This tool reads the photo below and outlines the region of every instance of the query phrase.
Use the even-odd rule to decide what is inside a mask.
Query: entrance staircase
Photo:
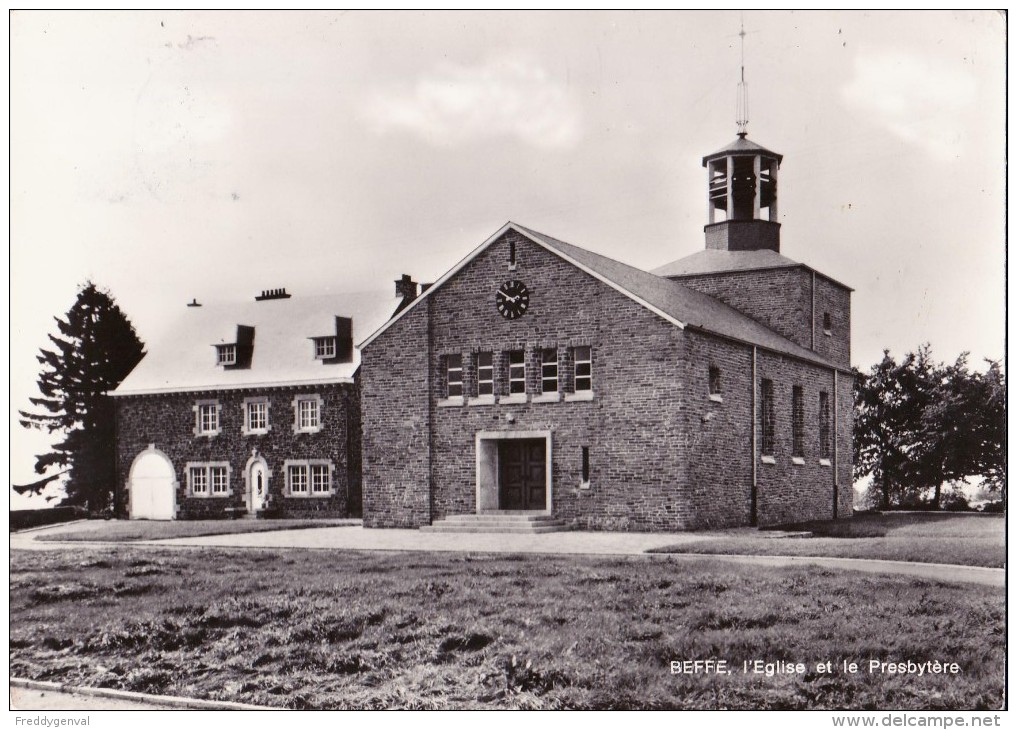
[[[418,529],[424,532],[457,533],[491,533],[536,534],[565,531],[566,527],[564,521],[544,513],[528,511],[492,510],[474,514],[451,515],[443,519],[436,520],[430,525],[422,526]]]

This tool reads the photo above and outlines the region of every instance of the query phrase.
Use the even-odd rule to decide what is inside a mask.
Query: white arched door
[[[175,491],[177,484],[171,463],[162,453],[150,448],[138,457],[133,464],[129,478],[130,490],[130,519],[172,520],[175,516]]]
[[[263,508],[267,493],[268,474],[266,465],[263,460],[258,459],[253,461],[250,466],[249,477],[248,479],[249,491],[248,509],[252,514]]]

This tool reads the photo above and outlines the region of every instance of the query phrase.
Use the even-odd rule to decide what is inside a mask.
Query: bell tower
[[[703,165],[708,170],[708,224],[704,227],[707,249],[732,251],[767,250],[779,252],[778,196],[777,192],[778,172],[782,156],[747,139],[748,111],[748,90],[745,78],[744,55],[744,26],[739,33],[742,48],[741,76],[737,91],[736,123],[738,128],[737,139],[726,147],[703,158]]]

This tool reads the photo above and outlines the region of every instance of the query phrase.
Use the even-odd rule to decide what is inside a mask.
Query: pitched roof
[[[703,162],[704,167],[708,161],[722,157],[733,155],[754,155],[758,154],[775,158],[779,164],[783,156],[753,142],[746,137],[740,136],[733,142],[721,149],[704,157]]]
[[[676,277],[758,270],[800,267],[810,271],[815,271],[810,267],[771,250],[734,251],[705,249],[651,270],[652,274],[663,277]],[[851,291],[851,288],[820,272],[814,273]]]
[[[837,366],[808,349],[800,346],[721,301],[676,282],[509,222],[449,271],[408,307],[359,345],[365,347],[402,316],[429,296],[508,230],[514,230],[644,306],[678,327],[691,327],[830,367]]]
[[[116,396],[293,385],[350,382],[360,363],[360,353],[355,349],[351,363],[324,363],[314,357],[312,338],[336,335],[335,316],[351,317],[354,342],[380,327],[395,311],[402,299],[386,292],[325,295],[272,300],[205,304],[200,307],[183,307],[177,320],[165,335],[146,346],[149,352],[112,394]],[[236,342],[238,325],[254,327],[254,345],[250,367],[227,369],[217,365],[215,345]]]

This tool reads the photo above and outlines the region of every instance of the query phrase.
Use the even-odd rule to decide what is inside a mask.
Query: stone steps
[[[566,529],[564,521],[547,514],[517,511],[485,511],[479,514],[451,515],[443,519],[435,520],[432,525],[423,526],[418,529],[424,532],[457,533],[494,533],[517,534],[539,534],[562,531]]]

